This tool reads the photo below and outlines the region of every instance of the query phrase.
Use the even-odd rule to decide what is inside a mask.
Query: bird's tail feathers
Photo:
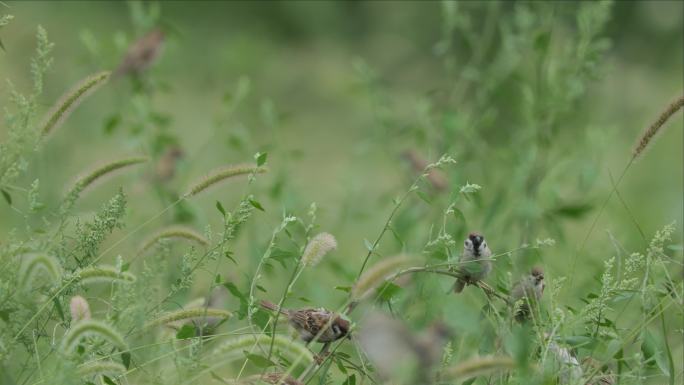
[[[260,300],[260,306],[268,310],[281,312],[279,313],[283,314],[287,314],[285,310],[279,309],[278,305],[266,300],[262,300],[261,302]]]

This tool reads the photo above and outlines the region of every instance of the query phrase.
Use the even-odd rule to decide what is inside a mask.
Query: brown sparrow
[[[114,76],[120,76],[134,73],[137,74],[143,71],[155,62],[155,61],[160,54],[162,49],[165,36],[163,32],[159,29],[153,29],[130,46],[122,62],[114,73]]]
[[[460,260],[460,264],[458,271],[460,275],[453,287],[454,293],[460,293],[467,284],[474,284],[483,279],[488,275],[492,268],[492,263],[490,259],[492,253],[487,244],[483,236],[477,233],[470,233],[464,243],[464,250]]]
[[[175,176],[178,162],[183,158],[184,154],[181,148],[177,146],[173,146],[168,148],[160,158],[155,168],[155,174],[156,179],[162,182],[166,182],[170,180]]]
[[[515,308],[514,312],[515,320],[522,323],[530,317],[531,313],[530,305],[535,306],[541,299],[545,286],[543,269],[540,267],[535,267],[531,270],[530,274],[524,277],[517,283],[513,287],[511,291],[511,302]]]
[[[323,308],[316,309],[312,308],[307,308],[298,310],[278,309],[277,305],[267,301],[261,301],[261,306],[266,309],[279,312],[288,318],[289,322],[299,334],[303,341],[309,343],[320,333],[316,341],[327,344],[348,336],[351,323],[340,316]],[[329,327],[325,328],[327,324]],[[325,329],[321,332],[324,327]]]

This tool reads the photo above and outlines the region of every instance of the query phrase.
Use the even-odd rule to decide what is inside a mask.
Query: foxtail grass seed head
[[[122,374],[126,372],[126,368],[121,364],[117,362],[109,361],[97,361],[95,362],[87,363],[79,366],[77,370],[78,376],[85,377],[97,375],[118,375]]]
[[[131,157],[118,160],[102,165],[78,178],[76,182],[72,184],[65,195],[63,205],[63,209],[69,209],[80,196],[83,191],[90,186],[92,186],[95,182],[100,181],[109,176],[112,176],[114,172],[118,171],[131,166],[140,164],[148,161],[148,157]]]
[[[132,274],[128,272],[121,272],[117,267],[100,265],[102,266],[93,266],[87,267],[76,272],[77,281],[83,284],[94,283],[111,283],[115,282],[126,283],[133,283],[136,281],[136,277]]]
[[[272,337],[264,334],[254,336],[250,335],[232,338],[224,342],[213,351],[211,355],[214,359],[224,361],[230,357],[241,358],[245,350],[249,350],[257,346],[266,351],[268,351],[272,341]],[[315,361],[313,355],[307,347],[295,340],[290,339],[281,335],[276,335],[273,341],[274,353],[279,353],[289,358],[293,363],[296,359],[305,364],[310,364]]]
[[[139,249],[138,254],[141,254],[148,250],[158,242],[165,239],[182,239],[197,243],[203,246],[207,246],[209,242],[203,235],[188,227],[180,226],[172,226],[159,231],[146,240]]]
[[[35,285],[37,273],[44,272],[49,278],[51,282],[55,283],[60,281],[62,276],[62,270],[59,261],[53,256],[43,252],[24,255],[22,258],[22,262],[19,274],[19,285],[24,289],[29,289]]]
[[[168,324],[179,320],[196,319],[200,319],[207,317],[226,319],[232,317],[232,313],[226,310],[200,307],[198,308],[187,309],[170,312],[163,314],[148,322],[144,327],[151,327]]]
[[[77,106],[93,92],[107,81],[110,75],[110,71],[104,71],[99,73],[89,76],[78,83],[70,90],[62,96],[46,115],[41,125],[41,132],[44,137],[59,127],[64,122]]]
[[[498,357],[476,357],[460,363],[454,366],[445,369],[442,373],[442,379],[449,380],[466,379],[498,372],[512,370],[515,366],[515,361],[509,357],[502,356]]]
[[[61,347],[62,352],[66,354],[71,354],[75,349],[83,338],[90,336],[101,338],[107,341],[116,347],[121,350],[126,350],[127,346],[122,335],[111,326],[101,321],[93,320],[84,320],[73,325],[64,336],[62,340]]]
[[[310,240],[303,253],[301,259],[302,266],[314,266],[318,264],[326,254],[337,248],[337,243],[335,237],[328,233],[319,233]]]
[[[194,196],[204,191],[209,188],[236,176],[249,175],[259,173],[264,173],[268,170],[266,168],[248,164],[246,165],[237,165],[215,170],[208,176],[201,179],[191,185],[188,189],[184,196],[189,197]]]
[[[358,280],[352,288],[351,292],[352,300],[357,301],[365,299],[373,293],[375,289],[381,285],[388,278],[397,272],[402,268],[409,265],[414,258],[404,255],[399,255],[394,257],[388,258],[377,263],[367,270]]]
[[[632,159],[636,159],[645,151],[652,140],[669,119],[673,115],[684,106],[684,95],[680,96],[667,106],[658,117],[641,135],[634,150]]]
[[[72,323],[78,322],[84,320],[91,320],[91,314],[88,302],[84,297],[78,295],[71,298],[70,303],[70,311]]]

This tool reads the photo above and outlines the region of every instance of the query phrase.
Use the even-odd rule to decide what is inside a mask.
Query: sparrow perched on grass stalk
[[[165,37],[164,31],[158,29],[154,29],[133,43],[129,48],[122,62],[114,72],[113,76],[118,77],[122,75],[133,74],[138,74],[146,69],[156,61],[162,50]]]
[[[519,282],[515,284],[511,291],[511,303],[514,307],[514,316],[516,321],[523,322],[529,318],[531,314],[531,306],[536,306],[541,299],[545,286],[543,269],[539,267],[535,267],[531,270],[530,274],[522,278]]]
[[[286,317],[290,323],[299,334],[302,340],[309,344],[317,335],[316,342],[328,344],[335,341],[348,336],[350,328],[350,322],[344,319],[340,316],[323,308],[308,308],[296,310],[278,309],[278,306],[268,301],[261,301],[260,305],[267,310],[278,311]]]
[[[460,293],[466,285],[472,285],[483,279],[488,275],[492,268],[492,263],[490,259],[492,254],[483,236],[477,233],[470,233],[464,243],[464,251],[461,257],[458,272],[460,275],[453,287],[454,293]]]

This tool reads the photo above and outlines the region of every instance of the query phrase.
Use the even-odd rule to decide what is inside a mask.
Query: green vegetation
[[[522,385],[677,384],[684,381],[683,187],[684,13],[682,2],[399,2],[66,2],[0,2],[0,57],[2,122],[0,140],[0,385],[79,384],[415,384]],[[326,308],[339,315],[321,326],[319,333],[351,323],[350,335],[324,346],[295,337],[292,312],[267,311],[258,305],[264,299],[283,309]],[[492,253],[492,272],[456,295],[451,287],[464,273],[460,256],[471,231],[483,234]],[[515,283],[542,276],[546,286],[540,299]]]

